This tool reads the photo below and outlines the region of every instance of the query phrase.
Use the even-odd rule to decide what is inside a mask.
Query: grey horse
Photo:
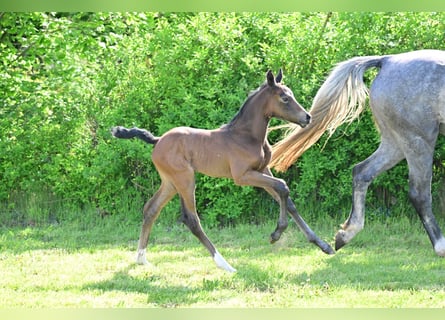
[[[352,239],[364,227],[365,201],[368,186],[378,175],[394,166],[405,158],[409,168],[409,197],[417,212],[436,252],[440,256],[445,256],[445,239],[432,211],[431,185],[433,154],[437,138],[440,133],[445,134],[445,51],[433,50],[423,50],[399,54],[382,56],[356,57],[341,63],[333,70],[319,90],[311,106],[312,123],[305,128],[295,128],[282,140],[273,146],[273,154],[270,166],[282,171],[285,170],[327,130],[331,134],[343,123],[353,121],[363,110],[368,91],[363,81],[364,72],[371,67],[381,68],[372,85],[369,93],[370,106],[381,135],[381,141],[377,150],[368,158],[353,168],[353,200],[351,213],[336,235],[335,240],[336,250],[340,249]]]

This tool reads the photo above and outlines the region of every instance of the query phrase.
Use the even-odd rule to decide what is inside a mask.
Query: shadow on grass
[[[249,295],[249,292],[260,292],[268,294],[279,294],[281,290],[291,289],[296,299],[300,298],[335,295],[339,290],[350,290],[358,292],[375,291],[396,291],[405,290],[410,291],[427,290],[432,292],[445,290],[445,277],[444,260],[429,254],[423,254],[419,251],[409,254],[402,251],[401,255],[371,251],[359,251],[320,258],[314,252],[309,253],[320,259],[320,267],[297,272],[286,272],[284,268],[261,267],[261,258],[244,256],[250,262],[238,264],[238,273],[229,276],[223,273],[216,276],[207,277],[203,275],[202,280],[191,281],[185,274],[183,281],[184,285],[178,285],[178,278],[173,285],[169,281],[170,275],[157,272],[141,274],[137,276],[132,275],[134,269],[145,267],[134,264],[118,271],[109,279],[84,285],[81,290],[115,291],[132,292],[146,295],[146,303],[151,306],[166,307],[188,306],[201,303],[210,302],[218,303],[218,298],[227,297]]]
[[[158,275],[154,275],[143,278],[131,275],[131,271],[136,268],[145,268],[136,264],[132,264],[127,267],[117,272],[109,279],[102,281],[89,283],[80,288],[87,291],[96,290],[101,292],[108,291],[115,291],[137,293],[147,295],[146,304],[159,307],[175,307],[193,304],[202,300],[208,291],[203,287],[190,287],[186,285],[168,285],[166,279]]]
[[[140,222],[123,222],[114,216],[100,221],[96,224],[92,224],[80,225],[76,223],[70,223],[51,225],[19,227],[0,227],[0,251],[9,251],[15,254],[20,254],[24,252],[34,250],[63,249],[69,252],[86,249],[93,252],[94,251],[112,247],[125,247],[135,251],[140,230]],[[150,245],[161,244],[173,244],[193,241],[197,241],[187,228],[181,224],[170,226],[157,226],[154,228],[150,238]]]
[[[385,253],[379,250],[368,250],[357,253],[339,253],[334,257],[327,259],[325,267],[311,274],[311,278],[318,283],[326,283],[335,287],[349,287],[355,290],[386,290],[390,291],[401,290],[445,290],[445,261],[426,248],[418,249],[411,249],[407,248],[402,250],[394,248],[392,250],[388,249]]]

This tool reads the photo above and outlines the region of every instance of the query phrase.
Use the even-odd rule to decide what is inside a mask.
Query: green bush
[[[160,182],[150,158],[152,148],[140,141],[112,140],[109,130],[114,125],[145,127],[158,136],[176,126],[214,128],[230,121],[249,93],[263,82],[266,70],[284,68],[284,79],[302,105],[309,109],[313,97],[335,64],[358,55],[388,54],[425,48],[443,49],[445,13],[394,13],[343,12],[339,13],[0,13],[0,47],[2,104],[0,114],[0,199],[10,207],[17,201],[17,194],[47,193],[56,198],[65,199],[74,206],[97,206],[99,212],[139,214],[144,202],[154,193]],[[370,155],[380,142],[369,109],[357,122],[340,128],[328,142],[324,136],[288,172],[279,175],[290,184],[292,194],[302,214],[321,218],[327,214],[334,216],[347,214],[350,206],[352,176],[352,166]],[[198,209],[207,224],[223,225],[278,215],[278,209],[268,195],[253,188],[240,188],[227,179],[215,179],[198,175],[196,194]],[[407,166],[403,163],[377,179],[371,186],[368,197],[368,209],[388,216],[406,209]],[[440,139],[435,157],[434,193],[441,199],[441,182],[444,176],[443,143]],[[270,142],[279,140],[284,132],[278,130],[270,134]],[[178,206],[174,204],[165,209],[172,216],[177,216]],[[368,72],[366,81],[371,82],[377,72]]]

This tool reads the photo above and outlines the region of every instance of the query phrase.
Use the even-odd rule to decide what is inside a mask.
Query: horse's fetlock
[[[441,237],[436,243],[434,246],[434,249],[437,254],[442,257],[445,257],[445,238]]]
[[[288,221],[286,220],[281,220],[279,221],[278,221],[277,225],[277,229],[282,230],[286,229],[288,226]]]

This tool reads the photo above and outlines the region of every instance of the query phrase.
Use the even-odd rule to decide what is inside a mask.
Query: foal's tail
[[[351,122],[358,117],[363,110],[365,101],[368,94],[368,90],[364,83],[363,78],[364,72],[371,67],[381,67],[381,63],[384,56],[369,56],[367,57],[356,57],[341,63],[336,66],[318,91],[314,99],[310,112],[312,119],[311,124],[304,128],[294,126],[284,139],[273,145],[272,159],[269,165],[279,171],[285,171],[293,163],[310,147],[316,142],[327,129],[330,137],[339,126],[346,122]]]
[[[134,138],[135,137],[140,139],[150,144],[155,144],[159,141],[159,137],[156,137],[148,131],[144,129],[134,128],[128,129],[124,127],[120,126],[116,126],[118,127],[113,127],[111,130],[112,135],[117,138],[128,139]]]

